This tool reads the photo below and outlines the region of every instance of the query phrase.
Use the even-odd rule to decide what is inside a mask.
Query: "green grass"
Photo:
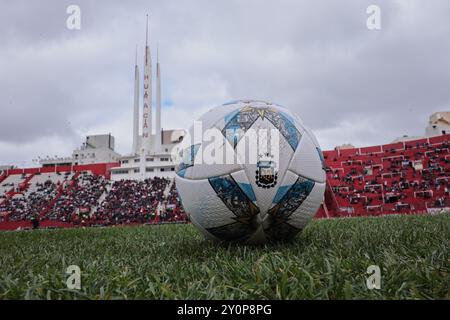
[[[450,245],[450,214],[433,216],[416,216],[340,219],[314,221],[290,244],[255,247],[217,244],[206,240],[190,225],[172,225],[93,229],[51,230],[0,233],[0,298],[7,299],[241,299],[449,299],[450,283],[449,257]],[[67,290],[65,270],[71,264],[79,265],[82,272],[82,289],[78,291]],[[366,286],[366,270],[369,265],[380,265],[382,278],[381,290],[368,290]]]

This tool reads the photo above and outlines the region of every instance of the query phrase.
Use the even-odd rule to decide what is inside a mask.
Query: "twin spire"
[[[152,134],[152,69],[151,54],[148,42],[149,27],[147,14],[146,31],[146,43],[145,48],[143,93],[142,124],[142,134],[139,136],[139,88],[140,90],[139,67],[137,61],[137,46],[136,46],[135,69],[134,99],[133,118],[133,139],[132,154],[143,154],[156,153],[160,152],[162,136],[161,125],[161,85],[160,76],[159,53],[159,49],[157,45],[156,83],[156,126],[155,135]]]

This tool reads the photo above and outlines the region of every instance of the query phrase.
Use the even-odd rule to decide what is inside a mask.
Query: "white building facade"
[[[179,153],[180,142],[181,142],[184,136],[185,132],[184,130],[168,130],[163,132],[163,140],[159,149],[159,152],[152,148],[150,151],[144,154],[132,154],[124,156],[120,158],[120,167],[115,167],[110,169],[111,173],[111,180],[118,181],[123,179],[138,180],[142,180],[148,178],[160,177],[173,178],[175,177],[175,172],[176,160],[173,155]],[[151,135],[153,142],[157,135]]]
[[[42,167],[65,166],[82,165],[102,163],[107,163],[118,162],[122,155],[114,151],[115,143],[114,135],[109,134],[103,134],[99,135],[93,135],[87,136],[82,146],[74,150],[71,157],[48,157],[38,160]]]

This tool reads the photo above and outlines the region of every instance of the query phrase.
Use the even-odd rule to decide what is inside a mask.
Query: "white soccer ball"
[[[323,200],[326,180],[322,154],[319,144],[310,130],[305,127],[302,120],[284,108],[269,102],[249,100],[240,100],[227,103],[211,110],[202,116],[190,129],[182,144],[177,170],[176,183],[183,205],[194,226],[208,237],[217,240],[255,244],[273,241],[287,241],[293,239],[315,215]]]

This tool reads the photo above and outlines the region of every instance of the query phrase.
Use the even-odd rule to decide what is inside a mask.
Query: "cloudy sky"
[[[218,104],[240,98],[265,99],[284,105],[299,115],[315,132],[324,150],[345,143],[361,146],[386,143],[402,135],[423,135],[429,115],[435,111],[450,110],[450,2],[446,0],[388,0],[298,1],[260,0],[68,1],[61,0],[13,1],[0,0],[0,164],[12,163],[21,166],[32,166],[32,159],[49,155],[67,156],[80,145],[87,134],[112,133],[116,138],[116,149],[123,154],[131,150],[134,52],[137,43],[139,64],[142,64],[145,40],[145,14],[150,14],[150,40],[154,61],[158,41],[163,77],[163,128],[186,128],[205,111]],[[81,30],[68,30],[66,8],[73,3],[81,8]],[[368,5],[378,5],[381,10],[381,30],[369,30],[365,22],[369,16],[366,12]]]

